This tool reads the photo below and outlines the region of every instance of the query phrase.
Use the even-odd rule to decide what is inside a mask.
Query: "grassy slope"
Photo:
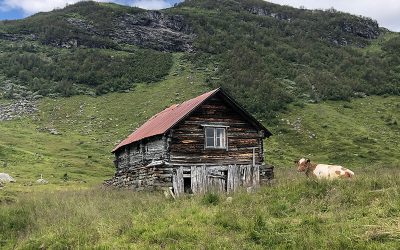
[[[181,55],[175,55],[175,64],[169,76],[163,81],[156,84],[139,84],[132,93],[113,93],[98,97],[82,96],[54,99],[45,99],[40,102],[40,112],[34,116],[14,121],[0,123],[0,132],[2,136],[0,143],[0,171],[9,173],[16,177],[21,190],[26,190],[25,185],[32,183],[42,175],[57,186],[81,184],[85,186],[99,183],[113,174],[112,156],[109,152],[118,141],[126,137],[129,133],[154,114],[174,103],[178,103],[204,92],[209,88],[203,84],[207,71],[193,69]],[[384,165],[394,167],[399,166],[400,150],[396,145],[399,140],[400,102],[399,97],[368,97],[364,99],[355,99],[351,102],[325,102],[317,104],[293,105],[288,112],[279,116],[279,123],[270,127],[274,135],[266,141],[267,161],[279,167],[292,166],[293,159],[303,156],[308,156],[314,160],[319,161],[340,163],[350,167],[379,166]],[[45,128],[56,128],[62,135],[51,135]],[[66,172],[71,181],[65,183],[62,178]],[[3,166],[7,161],[7,167]]]
[[[381,97],[374,96],[361,99],[354,99],[350,102],[332,101],[315,104],[308,104],[297,106],[292,106],[287,114],[280,114],[279,119],[279,124],[272,128],[276,135],[266,142],[267,160],[279,166],[287,166],[297,157],[307,156],[316,161],[322,162],[344,164],[350,168],[359,167],[377,167],[381,166],[392,167],[400,167],[400,149],[398,145],[400,138],[400,97]]]
[[[21,190],[28,190],[25,186],[33,183],[43,174],[45,179],[57,186],[88,186],[85,182],[89,184],[100,184],[103,180],[112,176],[114,171],[111,152],[112,148],[118,141],[123,139],[142,123],[153,115],[166,107],[193,97],[207,90],[203,84],[205,72],[197,72],[179,55],[175,55],[176,62],[170,76],[156,84],[139,84],[133,92],[127,93],[113,93],[98,97],[76,96],[70,98],[44,99],[39,104],[40,112],[34,116],[18,120],[0,123],[0,131],[2,135],[0,143],[0,172],[8,172],[17,179],[17,183],[12,187]],[[57,129],[62,135],[52,135],[47,131],[51,128]],[[64,182],[63,177],[66,172],[69,177],[69,182]],[[35,184],[32,188],[41,188]]]

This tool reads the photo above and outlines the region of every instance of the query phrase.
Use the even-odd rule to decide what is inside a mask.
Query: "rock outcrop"
[[[110,34],[113,40],[120,43],[120,42],[163,51],[172,51],[176,52],[181,51],[193,51],[192,42],[194,37],[191,33],[191,29],[185,22],[183,16],[173,15],[167,15],[158,11],[149,11],[135,15],[129,14],[120,17],[115,20],[116,26]]]
[[[37,109],[36,104],[34,101],[26,99],[21,99],[19,100],[13,101],[12,103],[8,104],[0,105],[0,121],[6,121],[16,119],[28,114],[31,114],[37,112]]]
[[[141,13],[121,15],[114,19],[109,29],[104,29],[96,28],[96,24],[84,19],[76,18],[66,18],[65,20],[71,28],[72,32],[67,32],[61,37],[48,38],[43,42],[56,47],[67,48],[84,47],[101,48],[117,46],[115,44],[126,44],[163,51],[174,52],[188,52],[193,51],[193,44],[194,35],[182,16],[178,15],[168,15],[158,11],[149,11]],[[9,37],[5,37],[9,40],[13,39],[17,41],[18,37]]]
[[[357,21],[351,20],[344,20],[339,23],[340,28],[345,32],[348,33],[361,37],[368,39],[375,39],[380,35],[380,31],[378,23],[374,20],[366,19],[359,18]]]
[[[267,16],[275,18],[282,21],[286,21],[290,22],[291,21],[291,17],[286,13],[277,13],[267,8],[256,7],[254,6],[247,9],[252,15],[253,14],[261,16]]]
[[[8,98],[10,98],[10,102],[5,104],[0,104],[0,121],[6,121],[15,119],[20,118],[25,115],[36,113],[38,111],[36,103],[36,99],[41,96],[36,95],[27,89],[23,86],[17,85],[10,83],[8,83],[0,88],[0,92],[4,90],[3,95],[7,95]]]

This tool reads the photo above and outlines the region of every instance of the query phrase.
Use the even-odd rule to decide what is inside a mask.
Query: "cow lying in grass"
[[[297,170],[300,172],[305,172],[308,177],[313,176],[319,179],[326,179],[347,178],[351,178],[354,176],[354,172],[341,166],[336,165],[318,164],[311,163],[310,159],[307,159],[303,158],[295,162],[297,165]]]

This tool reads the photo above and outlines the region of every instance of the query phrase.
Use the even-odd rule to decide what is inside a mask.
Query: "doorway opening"
[[[187,193],[191,194],[192,193],[191,184],[191,178],[189,177],[185,178],[183,178],[184,186],[184,193]]]
[[[228,170],[223,171],[221,172],[223,173],[225,182],[224,183],[224,191],[227,192],[228,190]]]

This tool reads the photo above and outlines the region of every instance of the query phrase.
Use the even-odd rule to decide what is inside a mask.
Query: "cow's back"
[[[318,164],[315,168],[313,172],[315,176],[319,179],[326,179],[345,178],[351,178],[354,174],[354,172],[343,167],[338,165]]]

